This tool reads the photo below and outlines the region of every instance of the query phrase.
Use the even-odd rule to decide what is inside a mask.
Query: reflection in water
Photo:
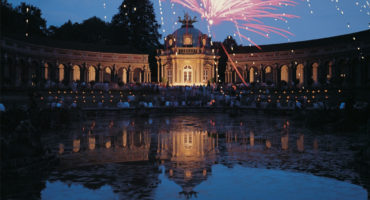
[[[92,135],[86,134],[88,135],[81,134],[77,139],[73,139],[73,152],[66,152],[64,149],[64,145],[59,145],[59,151],[61,155],[61,167],[64,168],[76,167],[80,166],[98,164],[96,163],[117,162],[143,161],[147,161],[149,157],[150,141],[151,143],[150,134],[146,131],[138,132],[134,130],[129,130],[125,126],[122,131],[115,132],[110,126],[109,135],[106,135],[104,131],[101,133],[96,130],[94,131],[98,134]],[[63,151],[61,151],[61,146],[63,146]]]
[[[77,153],[78,152],[80,151],[80,139],[74,139],[73,142],[73,152]]]
[[[304,135],[302,134],[300,134],[298,139],[297,140],[297,149],[299,152],[303,152],[304,150]]]
[[[175,118],[166,118],[160,119],[150,119],[146,122],[132,119],[121,122],[115,122],[111,121],[103,123],[93,121],[90,125],[84,125],[91,130],[82,129],[82,134],[76,134],[65,143],[56,143],[61,160],[61,168],[66,169],[99,164],[135,162],[142,161],[163,167],[163,176],[182,188],[179,194],[188,197],[196,196],[199,185],[212,180],[213,167],[216,162],[232,168],[236,163],[254,167],[260,166],[284,169],[288,166],[292,169],[311,169],[316,170],[316,165],[322,168],[321,163],[315,162],[315,158],[319,156],[319,152],[309,155],[311,148],[318,152],[318,139],[304,132],[294,129],[289,121],[282,122],[278,121],[269,126],[263,122],[259,124],[254,121],[233,123],[233,121],[215,120],[206,120],[202,121],[197,118]],[[292,137],[291,142],[296,140],[297,151],[289,151],[289,137]],[[135,170],[126,176],[133,176],[131,184],[139,184],[138,177]],[[155,189],[154,183],[142,183],[151,190]],[[113,177],[101,182],[102,185],[108,184],[117,177]],[[305,151],[304,142],[306,138],[306,143],[313,141],[313,146],[307,145]],[[101,173],[104,178],[106,172],[103,170],[98,172],[94,171],[90,174]],[[121,190],[121,186],[116,186],[113,190]],[[291,143],[291,149],[295,149],[294,143]],[[329,165],[328,170],[331,170],[333,166]],[[133,163],[134,168],[138,163]],[[217,181],[222,182],[222,178]]]
[[[282,136],[281,139],[281,149],[283,150],[287,150],[288,148],[289,134],[286,134]]]
[[[254,145],[254,132],[252,131],[250,131],[250,144],[252,148]]]
[[[59,149],[58,153],[61,154],[65,153],[64,152],[64,144],[60,143],[59,145]]]
[[[92,150],[96,149],[95,148],[95,143],[96,141],[95,136],[89,136],[88,141],[89,145],[89,149]]]
[[[318,142],[317,138],[315,138],[313,144],[313,148],[316,152],[318,149]]]
[[[157,158],[160,159],[166,168],[169,168],[167,176],[183,188],[182,194],[188,197],[194,194],[193,188],[203,180],[207,179],[207,174],[208,162],[215,160],[216,152],[215,140],[216,136],[205,131],[185,131],[161,132],[158,136],[158,141]]]
[[[269,149],[271,148],[271,144],[270,140],[267,139],[266,142],[266,148]]]

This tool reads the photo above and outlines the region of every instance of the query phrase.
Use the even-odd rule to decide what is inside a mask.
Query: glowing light
[[[274,33],[284,37],[288,38],[288,35],[294,35],[286,30],[271,26],[264,25],[260,19],[265,18],[271,18],[287,22],[287,18],[297,18],[297,16],[284,13],[278,13],[272,12],[284,6],[293,6],[297,4],[296,0],[232,0],[234,1],[226,0],[169,0],[171,1],[200,14],[202,19],[205,19],[209,25],[217,25],[223,22],[230,22],[234,24],[237,30],[234,34],[247,40],[258,47],[258,45],[239,31],[240,30],[245,30],[256,33],[264,37],[269,38],[269,33]]]

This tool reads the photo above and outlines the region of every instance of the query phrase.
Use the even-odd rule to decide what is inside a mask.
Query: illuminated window
[[[206,70],[204,70],[203,75],[203,80],[206,81],[208,80],[208,71]]]
[[[271,67],[267,67],[265,70],[265,73],[271,73]]]
[[[48,78],[48,64],[45,64],[44,67],[44,79],[47,80]]]
[[[76,65],[74,66],[73,67],[73,81],[79,81],[80,79],[80,67]]]
[[[167,72],[168,80],[171,84],[172,81],[172,71],[170,68]]]
[[[250,77],[250,83],[253,83],[254,81],[254,68],[252,68],[254,67],[250,68],[250,75],[249,73]]]
[[[190,34],[184,34],[183,39],[183,45],[192,45],[192,35]]]
[[[189,149],[193,146],[192,143],[193,145],[192,140],[192,134],[190,133],[186,133],[188,134],[184,134],[184,147],[187,149]]]
[[[60,82],[64,80],[64,67],[61,63],[58,68],[59,70],[59,80]]]
[[[88,79],[89,77],[88,81],[90,82],[95,81],[96,73],[96,71],[94,67],[92,66],[90,66],[88,72]]]
[[[192,80],[192,70],[191,66],[185,66],[184,69],[184,82],[191,82]]]
[[[288,68],[285,64],[281,69],[281,81],[284,81],[288,83]]]
[[[202,40],[203,46],[206,46],[206,39],[204,37]]]

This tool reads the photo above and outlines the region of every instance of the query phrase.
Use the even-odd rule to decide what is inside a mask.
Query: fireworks
[[[264,37],[269,38],[269,33],[274,33],[287,38],[288,36],[293,34],[283,29],[271,26],[264,25],[261,19],[266,18],[271,18],[277,20],[281,20],[285,22],[290,18],[297,18],[297,16],[284,13],[275,13],[276,10],[284,6],[292,6],[296,5],[298,0],[169,0],[171,1],[200,14],[202,19],[206,20],[210,26],[219,24],[223,22],[232,22],[236,28],[236,34],[257,46],[250,38],[240,33],[240,30],[244,30],[256,33]]]

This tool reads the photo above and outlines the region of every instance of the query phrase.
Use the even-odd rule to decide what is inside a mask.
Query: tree
[[[220,54],[219,65],[219,71],[218,71],[220,76],[219,80],[224,81],[225,74],[228,58],[225,52],[221,46],[221,43],[217,42],[215,42],[215,47],[218,48],[219,56]],[[222,43],[228,52],[229,54],[236,50],[239,47],[235,40],[232,36],[228,36]]]
[[[81,24],[77,23],[72,24],[70,20],[58,28],[59,27],[52,26],[49,28],[50,32],[50,36],[55,39],[61,40],[74,41],[82,42],[87,43],[92,43],[96,44],[100,43],[104,44],[108,43],[109,39],[109,25],[99,18],[95,16],[83,21]]]
[[[161,36],[158,32],[160,26],[156,21],[154,12],[153,5],[149,0],[124,0],[119,9],[119,13],[114,16],[112,20],[112,27],[114,31],[115,29],[114,41],[120,44],[129,44],[129,46],[137,47],[140,50],[148,53],[154,50],[159,47],[159,40]]]
[[[22,3],[18,6],[13,9],[11,5],[5,0],[1,0],[0,6],[1,8],[1,30],[2,34],[14,36],[15,35],[22,35],[24,36],[27,32],[29,37],[38,36],[45,36],[47,31],[46,24],[46,20],[42,18],[42,14],[40,9],[34,6],[24,3]]]

